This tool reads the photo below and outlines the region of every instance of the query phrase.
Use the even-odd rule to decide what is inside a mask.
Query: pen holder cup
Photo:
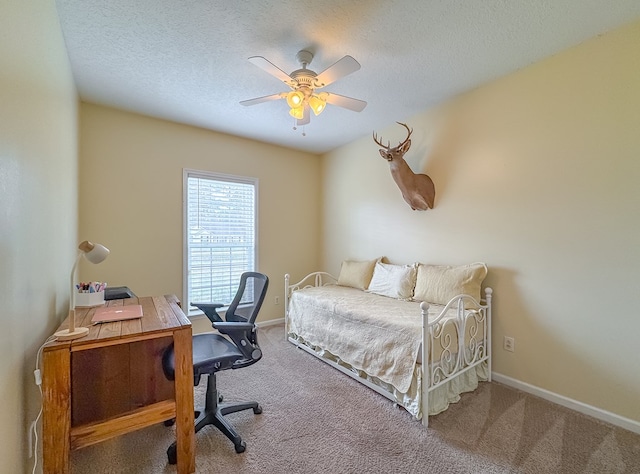
[[[104,298],[104,290],[99,292],[91,293],[77,293],[75,296],[75,307],[91,307],[103,305],[105,301]]]

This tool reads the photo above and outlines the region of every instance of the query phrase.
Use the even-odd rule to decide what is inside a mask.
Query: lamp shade
[[[100,244],[94,244],[88,241],[84,241],[79,245],[79,249],[84,253],[85,258],[94,264],[101,263],[108,256],[110,252],[107,248]]]

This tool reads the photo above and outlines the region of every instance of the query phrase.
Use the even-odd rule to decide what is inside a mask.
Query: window
[[[189,307],[190,302],[213,302],[227,304],[231,302],[237,290],[241,274],[246,271],[254,271],[256,261],[257,179],[211,173],[185,169],[183,174],[184,202],[185,252],[184,265],[186,306],[190,312],[195,310]]]

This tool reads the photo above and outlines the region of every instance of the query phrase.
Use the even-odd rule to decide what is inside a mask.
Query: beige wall
[[[2,307],[0,314],[0,398],[2,405],[0,412],[0,471],[10,473],[31,472],[33,459],[27,460],[27,428],[39,411],[40,397],[33,378],[37,349],[66,316],[69,294],[69,275],[75,256],[77,221],[77,105],[76,94],[54,4],[48,0],[3,0],[0,5],[0,300]]]
[[[91,104],[81,104],[79,232],[82,238],[101,242],[112,250],[109,258],[99,265],[85,264],[81,270],[84,279],[105,281],[112,286],[127,285],[139,296],[173,293],[182,298],[183,224],[182,191],[183,168],[189,168],[259,178],[259,254],[258,269],[270,277],[269,292],[258,321],[283,318],[284,274],[288,272],[298,278],[319,265],[318,254],[320,234],[320,157],[223,134],[132,114]],[[280,296],[280,305],[274,305],[274,296]],[[194,327],[211,329],[210,323]]]
[[[640,331],[638,277],[640,266],[640,60],[640,21],[543,61],[407,120],[414,129],[412,146],[406,157],[413,169],[431,175],[437,188],[435,209],[425,212],[412,211],[404,202],[371,138],[364,138],[327,155],[324,161],[324,269],[336,273],[343,258],[371,258],[385,255],[398,264],[419,261],[443,265],[485,261],[491,269],[486,283],[495,289],[493,345],[495,372],[598,408],[640,422],[640,388],[638,342]],[[396,125],[378,132],[393,141],[402,138],[402,129]],[[504,352],[502,345],[504,335],[515,337],[515,353]]]

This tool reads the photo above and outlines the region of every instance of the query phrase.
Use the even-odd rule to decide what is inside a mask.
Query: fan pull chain
[[[296,123],[297,125],[297,119],[294,118],[294,124],[292,128],[295,132],[298,129]],[[305,125],[303,125],[302,128],[302,132],[301,134],[303,137],[306,136]]]

